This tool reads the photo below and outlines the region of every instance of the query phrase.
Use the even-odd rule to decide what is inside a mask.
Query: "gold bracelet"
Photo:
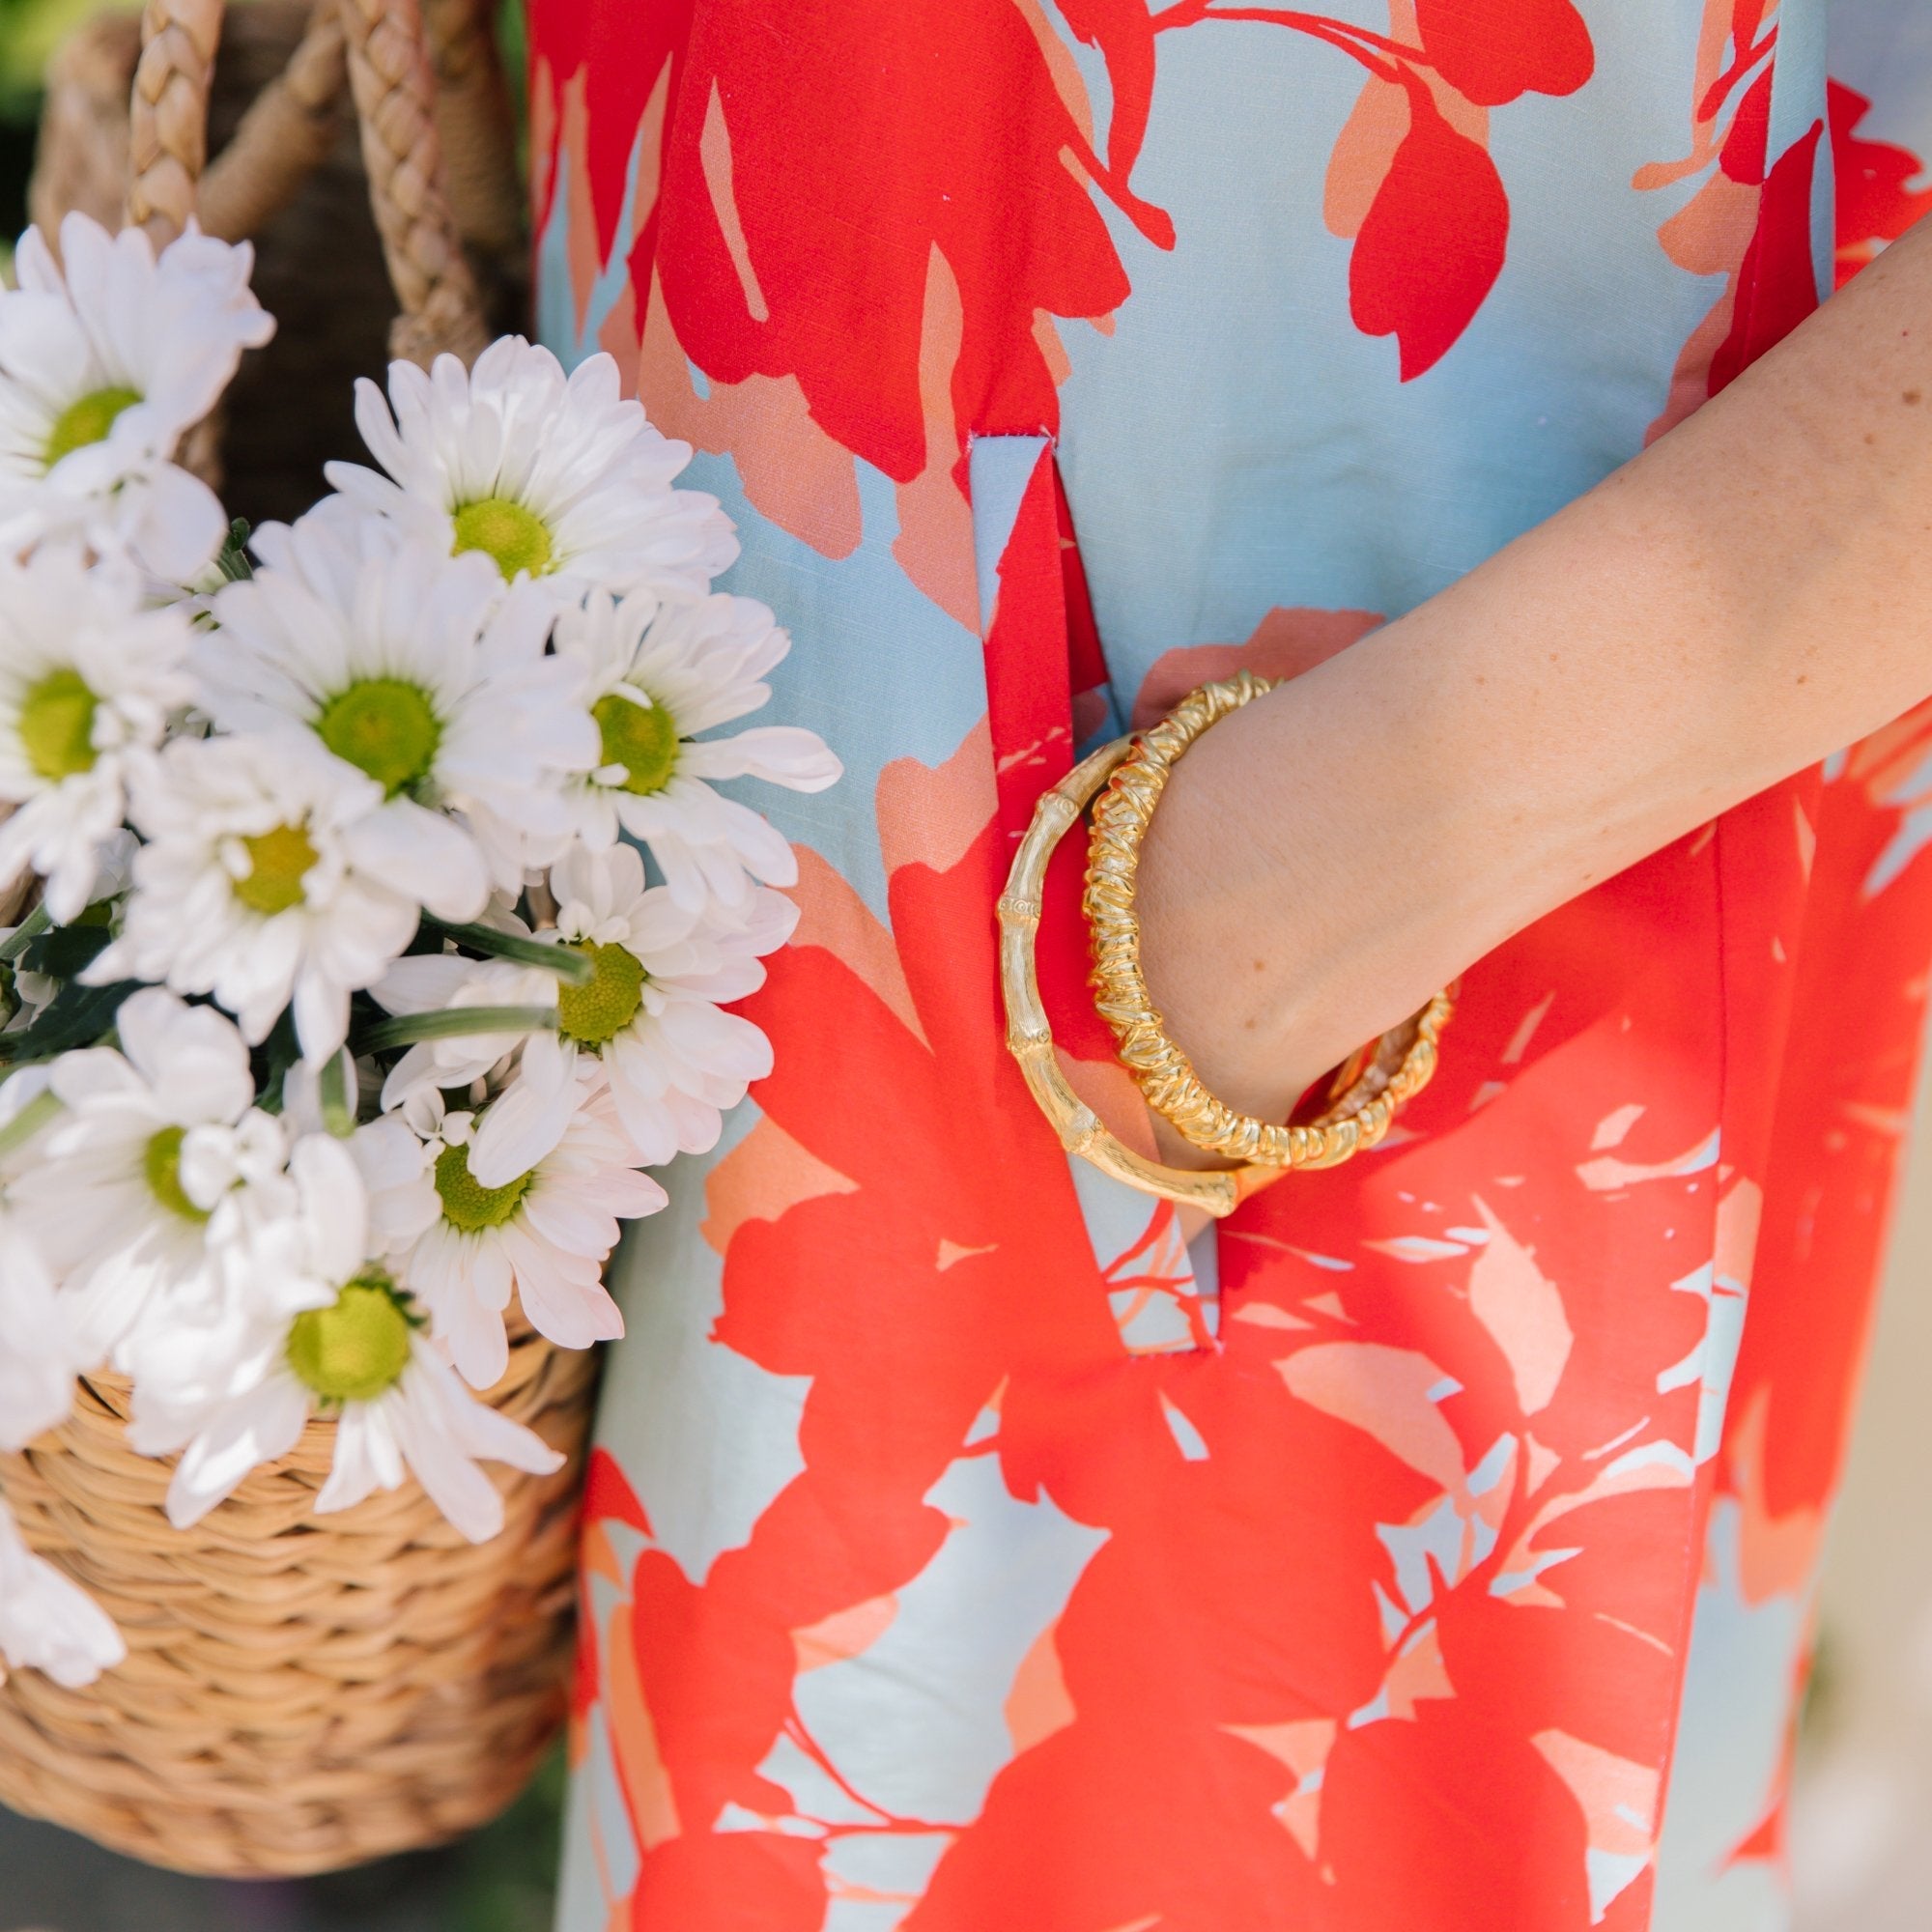
[[[1233,1169],[1196,1171],[1174,1168],[1144,1157],[1114,1135],[1073,1090],[1056,1059],[1053,1037],[1037,984],[1036,951],[1045,875],[1052,854],[1132,748],[1124,737],[1096,751],[1042,796],[1010,868],[1007,890],[998,902],[1002,986],[1008,1021],[1008,1042],[1032,1094],[1066,1150],[1112,1178],[1146,1193],[1225,1216],[1249,1196],[1281,1176],[1283,1168],[1253,1163]],[[1353,1057],[1337,1081],[1342,1091],[1323,1121],[1364,1111],[1392,1087],[1411,1044],[1429,1024],[1431,1048],[1450,1007],[1445,995],[1410,1022]]]
[[[1196,1172],[1166,1166],[1141,1155],[1114,1135],[1072,1089],[1057,1060],[1051,1027],[1038,990],[1036,951],[1045,875],[1051,855],[1129,750],[1131,741],[1124,737],[1096,751],[1040,798],[1032,822],[1017,850],[997,910],[1001,935],[1001,978],[1008,1022],[1008,1044],[1037,1104],[1058,1134],[1064,1148],[1114,1179],[1144,1192],[1223,1216],[1278,1172],[1255,1168]]]
[[[1208,1092],[1153,1006],[1142,972],[1135,893],[1141,843],[1174,765],[1208,727],[1274,687],[1273,682],[1244,670],[1193,692],[1163,722],[1135,736],[1114,761],[1094,807],[1084,906],[1092,927],[1097,1009],[1117,1037],[1120,1056],[1150,1104],[1194,1146],[1207,1152],[1270,1170],[1332,1167],[1384,1138],[1400,1105],[1428,1084],[1436,1065],[1438,1037],[1454,1009],[1450,993],[1439,993],[1405,1025],[1383,1036],[1327,1111],[1312,1122],[1278,1124],[1236,1113]]]

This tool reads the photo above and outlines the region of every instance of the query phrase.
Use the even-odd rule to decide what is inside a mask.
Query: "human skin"
[[[1310,1083],[1529,923],[1744,799],[1861,737],[1932,695],[1932,220],[1925,220],[1688,422],[1444,592],[1212,727],[1179,763],[1148,834],[1139,876],[1144,967],[1155,1002],[1209,1089],[1239,1110],[1280,1121]],[[1167,1157],[1207,1163],[1159,1123]]]

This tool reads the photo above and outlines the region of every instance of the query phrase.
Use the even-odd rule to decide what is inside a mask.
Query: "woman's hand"
[[[1140,871],[1145,970],[1156,1003],[1211,1091],[1241,1110],[1280,1120],[1309,1084],[1528,923],[1743,799],[1885,724],[1932,693],[1932,220],[1915,230],[1698,414],[1586,496],[1435,599],[1213,727],[1179,763],[1148,835]]]

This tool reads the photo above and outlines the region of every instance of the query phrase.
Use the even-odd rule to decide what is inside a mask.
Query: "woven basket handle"
[[[333,9],[342,30],[373,212],[401,312],[390,330],[391,354],[424,365],[445,351],[471,361],[489,337],[485,310],[453,216],[435,111],[436,84],[419,0],[318,0],[318,13]],[[195,213],[207,152],[208,104],[223,0],[146,0],[141,22],[142,49],[131,97],[128,220],[143,227],[159,247],[174,239]],[[327,33],[313,26],[296,59],[307,52],[313,64],[305,99],[327,76]]]
[[[283,71],[250,104],[222,152],[213,159],[199,185],[199,217],[205,232],[231,242],[256,236],[296,195],[336,144],[339,110],[348,91],[345,39],[339,10],[328,0],[320,0],[311,13],[304,34]]]

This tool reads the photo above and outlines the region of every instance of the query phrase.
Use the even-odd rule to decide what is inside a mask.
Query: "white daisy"
[[[0,1450],[17,1450],[69,1416],[77,1375],[90,1367],[74,1324],[71,1304],[63,1299],[42,1250],[11,1204],[0,1198]],[[9,1185],[32,1174],[47,1123],[60,1115],[60,1105],[49,1091],[46,1064],[18,1067],[0,1084],[0,1178]]]
[[[575,673],[545,651],[550,615],[543,600],[526,590],[504,596],[487,558],[445,555],[419,542],[402,542],[371,519],[330,525],[310,516],[291,526],[265,526],[254,539],[265,567],[216,594],[217,629],[197,638],[194,660],[202,703],[222,729],[306,734],[382,786],[389,847],[423,881],[442,880],[424,901],[440,919],[473,920],[486,903],[489,876],[519,892],[526,866],[544,863],[564,841],[568,821],[563,786],[596,761],[597,729],[574,693]],[[460,811],[476,849],[468,858],[458,853],[439,808]]]
[[[156,257],[146,234],[130,227],[113,236],[83,214],[69,213],[59,231],[65,273],[38,229],[22,237],[15,260],[19,289],[0,292],[0,548],[15,551],[47,535],[77,538],[101,554],[128,552],[159,576],[181,582],[206,567],[228,528],[221,506],[206,485],[171,461],[185,434],[210,412],[234,373],[242,350],[268,342],[274,325],[248,289],[253,251],[189,230]]]
[[[313,1414],[331,1416],[337,1422],[332,1473],[315,1502],[318,1515],[348,1509],[379,1488],[395,1490],[412,1470],[445,1517],[470,1541],[485,1542],[503,1526],[502,1498],[477,1463],[488,1459],[539,1476],[558,1469],[565,1459],[528,1430],[473,1400],[421,1332],[421,1318],[388,1274],[370,1264],[340,1279],[329,1299],[294,1317],[240,1327],[227,1349],[205,1351],[199,1387],[178,1375],[165,1395],[156,1394],[159,1377],[137,1380],[128,1440],[143,1454],[182,1453],[166,1500],[171,1521],[186,1528],[228,1496],[252,1469],[289,1453]],[[311,1229],[315,1247],[311,1274],[326,1257],[339,1264],[367,1236],[364,1224]],[[312,1139],[301,1147],[340,1145]]]
[[[42,1158],[45,1129],[62,1115],[61,1103],[50,1092],[51,1062],[22,1064],[0,1076],[0,1187],[10,1186],[37,1167]]]
[[[550,873],[557,904],[555,938],[592,959],[595,977],[585,985],[556,982],[557,1032],[529,1035],[523,1047],[517,1084],[484,1115],[472,1140],[469,1170],[486,1188],[498,1186],[528,1171],[540,1156],[554,1098],[582,1056],[601,1059],[616,1112],[640,1165],[662,1165],[678,1151],[704,1152],[718,1142],[724,1110],[736,1105],[772,1065],[771,1045],[756,1025],[720,1006],[753,992],[766,977],[760,956],[781,947],[796,923],[797,910],[780,895],[761,890],[735,916],[715,908],[696,913],[678,905],[666,888],[645,888],[642,861],[634,847],[620,844],[602,854],[579,846]],[[373,990],[385,1005],[387,980]]]
[[[367,1245],[368,1207],[357,1164],[345,1143],[326,1134],[294,1139],[285,1169],[261,1203],[236,1264],[209,1271],[195,1292],[150,1298],[117,1351],[117,1363],[135,1382],[135,1411],[128,1437],[145,1454],[146,1435],[260,1379],[285,1342],[290,1325],[299,1314],[333,1304],[346,1271],[359,1265]]]
[[[356,419],[368,448],[386,475],[354,464],[329,463],[325,473],[342,497],[324,515],[354,506],[392,521],[447,553],[479,552],[494,560],[505,580],[530,579],[557,605],[574,603],[592,585],[699,591],[738,554],[730,525],[713,497],[670,487],[692,457],[690,445],[668,440],[651,426],[640,404],[622,396],[617,365],[608,354],[591,355],[567,377],[554,354],[516,336],[496,340],[468,371],[455,356],[440,356],[428,374],[407,361],[391,363],[388,404],[366,378],[356,384]]]
[[[0,1658],[10,1669],[36,1668],[66,1689],[79,1690],[126,1660],[126,1645],[112,1620],[82,1588],[27,1547],[9,1505],[0,1497]]]
[[[148,840],[136,855],[121,933],[83,976],[94,984],[128,979],[164,983],[185,994],[211,994],[234,1016],[248,1042],[263,1041],[290,1002],[304,1056],[321,1060],[337,1050],[347,1034],[350,994],[372,983],[414,937],[423,899],[442,897],[437,859],[465,850],[462,836],[398,838],[380,785],[303,735],[249,735],[176,741],[133,788],[132,817]]]
[[[285,1140],[281,1124],[257,1107],[247,1047],[233,1024],[210,1007],[188,1007],[168,991],[145,987],[122,1003],[115,1020],[121,1048],[94,1047],[61,1055],[48,1069],[49,1090],[65,1107],[34,1143],[32,1169],[9,1188],[13,1208],[62,1285],[80,1362],[89,1367],[108,1358],[156,1299],[171,1307],[217,1293],[224,1262],[248,1269],[263,1223],[286,1211]]]
[[[615,1115],[601,1068],[581,1065],[565,1089],[549,1145],[529,1169],[500,1186],[485,1187],[470,1172],[469,1154],[477,1117],[468,1111],[445,1112],[440,1094],[432,1091],[412,1101],[408,1112],[428,1135],[440,1217],[397,1261],[397,1274],[431,1314],[434,1337],[467,1381],[480,1390],[495,1386],[508,1367],[504,1315],[513,1288],[532,1328],[563,1348],[582,1349],[623,1335],[623,1319],[602,1283],[603,1265],[619,1236],[618,1222],[659,1211],[668,1199],[660,1185],[633,1166],[634,1153]]]
[[[44,547],[22,564],[0,555],[0,798],[17,808],[0,828],[0,890],[31,867],[45,876],[45,903],[55,922],[68,923],[83,909],[99,872],[104,849],[123,825],[128,781],[160,741],[170,713],[192,696],[184,666],[190,634],[185,620],[173,610],[142,610],[131,576],[120,570],[84,566],[76,553]]]
[[[0,1215],[0,1450],[17,1450],[69,1416],[76,1375],[87,1367],[70,1313],[35,1242],[13,1213]]]
[[[772,695],[762,678],[789,651],[789,639],[765,605],[722,593],[694,601],[664,603],[639,592],[618,600],[594,592],[582,609],[561,613],[556,631],[556,651],[583,670],[580,696],[598,724],[602,763],[573,787],[577,832],[592,847],[609,847],[622,830],[648,843],[679,903],[696,907],[708,895],[734,905],[745,901],[751,877],[777,886],[796,883],[796,862],[786,839],[759,812],[714,790],[713,781],[751,776],[805,792],[823,790],[842,774],[841,762],[813,732],[795,726],[756,726],[721,739],[697,736],[761,707]]]
[[[555,975],[501,959],[476,960],[447,952],[410,955],[396,961],[371,990],[374,998],[392,1015],[414,1015],[499,1009],[555,1009],[558,980]],[[459,1090],[501,1072],[530,1036],[526,1028],[510,1031],[463,1031],[412,1043],[390,1069],[380,1101],[386,1114],[419,1092]],[[517,921],[512,929],[525,936],[527,930]]]
[[[387,1114],[359,1125],[352,1125],[362,1088],[360,1072],[346,1048],[329,1063],[298,1062],[287,1070],[283,1083],[283,1120],[292,1138],[331,1133],[340,1135],[359,1175],[366,1198],[370,1251],[379,1258],[407,1250],[438,1217],[441,1207],[433,1181],[428,1150],[400,1114]],[[332,1082],[339,1118],[332,1122],[324,1095],[325,1081]]]

